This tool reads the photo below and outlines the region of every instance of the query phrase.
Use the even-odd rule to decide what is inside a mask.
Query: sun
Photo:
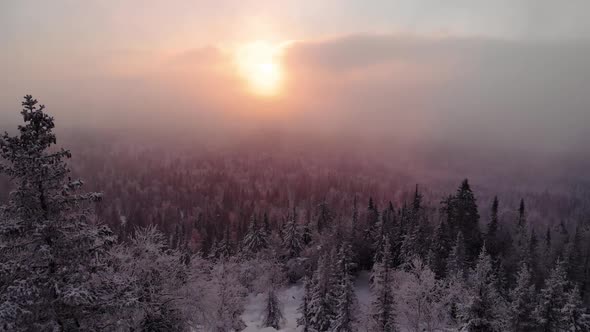
[[[260,96],[275,96],[279,94],[284,78],[284,74],[281,62],[282,49],[281,45],[274,45],[265,41],[258,41],[247,43],[237,47],[235,54],[235,61],[239,74],[247,83],[251,92]]]

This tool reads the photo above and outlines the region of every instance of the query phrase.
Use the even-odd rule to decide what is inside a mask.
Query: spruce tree
[[[312,316],[310,304],[312,296],[312,279],[306,276],[303,281],[304,289],[304,294],[300,305],[297,311],[301,315],[297,320],[297,326],[302,326],[302,332],[308,332],[312,331],[311,320],[312,322]]]
[[[242,241],[242,245],[241,252],[242,256],[246,258],[250,258],[254,257],[257,253],[264,249],[268,247],[268,240],[265,233],[264,226],[259,228],[259,226],[254,215],[252,215],[250,223],[247,232]]]
[[[453,237],[451,227],[448,223],[448,221],[443,219],[438,225],[435,230],[431,247],[431,258],[429,262],[431,268],[436,274],[438,278],[445,278],[448,267],[448,257],[453,247],[453,243],[456,243],[456,237]]]
[[[314,273],[312,281],[311,294],[308,304],[309,316],[309,323],[311,331],[328,331],[335,316],[336,308],[337,304],[336,299],[336,284],[333,275],[331,260],[330,256],[326,254],[319,259],[317,268]]]
[[[230,229],[230,225],[226,225],[224,235],[220,241],[216,241],[213,245],[210,251],[211,251],[209,257],[214,260],[224,258],[228,258],[232,256],[234,252],[232,246]]]
[[[449,214],[450,224],[453,229],[462,231],[465,241],[465,245],[468,261],[472,262],[477,259],[482,243],[482,239],[479,227],[479,221],[480,217],[478,211],[476,199],[470,187],[468,180],[466,178],[462,183],[454,197],[451,200],[446,208]]]
[[[520,229],[523,229],[526,225],[526,211],[525,206],[524,199],[521,199],[519,206],[518,213],[517,227]]]
[[[488,224],[486,233],[485,240],[487,246],[487,250],[493,260],[498,256],[500,249],[500,245],[498,239],[499,219],[498,212],[499,208],[499,204],[498,197],[495,195],[492,205],[491,209],[490,220]]]
[[[581,332],[590,330],[590,315],[588,315],[581,299],[579,289],[578,287],[573,287],[567,294],[565,303],[561,310],[562,320],[561,328],[565,331]]]
[[[471,275],[469,280],[470,282],[468,292],[469,296],[467,302],[462,304],[459,316],[463,324],[464,331],[505,331],[505,321],[506,317],[505,304],[504,300],[501,296],[496,288],[497,282],[492,265],[491,259],[483,247],[478,258],[476,266]]]
[[[108,270],[108,250],[116,239],[108,227],[92,223],[91,204],[101,198],[101,194],[80,192],[83,181],[71,179],[66,160],[72,156],[68,150],[52,148],[57,142],[54,132],[54,121],[31,95],[26,95],[22,103],[24,124],[18,127],[18,135],[13,137],[5,133],[0,137],[0,175],[6,175],[14,184],[14,189],[10,194],[7,204],[0,207],[0,329],[16,331],[23,330],[70,330],[99,329],[102,323],[100,316],[129,300],[122,294],[117,298],[110,292],[117,292],[106,283],[101,283],[101,274]]]
[[[276,293],[276,289],[273,287],[269,287],[266,293],[264,314],[263,319],[263,327],[270,327],[274,328],[278,330],[279,329],[284,318],[281,305]]]
[[[317,229],[319,233],[322,233],[326,228],[330,226],[333,220],[332,212],[331,211],[326,201],[324,199],[319,205],[319,213],[317,223]]]
[[[569,285],[567,280],[566,273],[563,261],[559,260],[551,272],[549,276],[545,281],[545,285],[543,289],[541,289],[538,302],[534,311],[534,317],[541,331],[548,332],[557,330],[561,327],[563,320],[563,315],[561,311],[567,302],[567,289]]]
[[[533,330],[535,326],[535,322],[533,316],[533,312],[535,308],[535,304],[536,300],[535,295],[535,289],[530,271],[527,265],[523,263],[518,273],[515,288],[510,291],[509,317],[511,329],[516,332]]]
[[[300,253],[304,246],[303,241],[303,235],[299,226],[297,222],[297,214],[294,208],[292,216],[290,214],[288,221],[285,223],[282,234],[283,240],[283,247],[285,254],[288,258],[293,258],[298,257]]]
[[[370,330],[377,332],[390,332],[398,330],[396,324],[395,302],[393,288],[393,270],[391,267],[391,252],[389,240],[386,240],[381,260],[375,263],[372,272],[371,299],[370,316]]]
[[[353,267],[350,258],[350,252],[348,244],[344,243],[339,250],[335,267],[336,271],[336,280],[337,284],[336,297],[336,305],[334,315],[334,320],[331,325],[330,331],[341,332],[351,332],[356,331],[356,327],[358,323],[358,311],[359,309],[354,287],[353,277],[351,271]]]
[[[462,232],[458,231],[455,243],[451,251],[447,260],[447,276],[455,276],[462,279],[466,277],[467,267],[464,240]]]

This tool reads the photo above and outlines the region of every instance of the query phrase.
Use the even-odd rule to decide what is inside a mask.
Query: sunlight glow
[[[238,71],[240,75],[247,83],[252,93],[261,96],[275,96],[280,92],[281,84],[284,78],[284,73],[280,59],[282,51],[282,47],[263,41],[258,41],[245,44],[237,48],[235,55],[235,60]]]

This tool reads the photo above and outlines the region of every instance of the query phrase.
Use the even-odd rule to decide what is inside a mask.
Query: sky
[[[15,120],[20,96],[30,92],[47,105],[64,124],[112,127],[143,124],[194,127],[216,125],[232,128],[239,126],[300,127],[321,132],[362,133],[407,139],[460,142],[473,141],[502,145],[543,146],[555,149],[579,149],[590,122],[590,98],[585,91],[590,84],[590,2],[582,0],[555,1],[545,0],[377,0],[369,1],[337,0],[260,0],[172,0],[168,1],[146,0],[56,0],[51,1],[5,0],[0,2],[0,119]],[[248,93],[233,60],[235,48],[260,39],[281,46],[280,64],[285,73],[279,97],[265,98]]]

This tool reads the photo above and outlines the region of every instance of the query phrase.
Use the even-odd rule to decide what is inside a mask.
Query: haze
[[[369,6],[361,1],[182,1],[74,1],[61,0],[49,2],[27,1],[5,1],[0,4],[0,119],[7,123],[17,122],[20,97],[29,92],[49,106],[63,128],[155,129],[165,132],[216,132],[219,137],[260,130],[325,135],[385,142],[411,142],[428,146],[469,147],[554,152],[586,155],[590,118],[590,43],[588,37],[590,4],[585,1],[448,1],[443,5],[436,1],[372,1]],[[280,61],[286,76],[280,94],[271,98],[250,94],[234,65],[233,52],[237,46],[261,40],[284,46]]]

